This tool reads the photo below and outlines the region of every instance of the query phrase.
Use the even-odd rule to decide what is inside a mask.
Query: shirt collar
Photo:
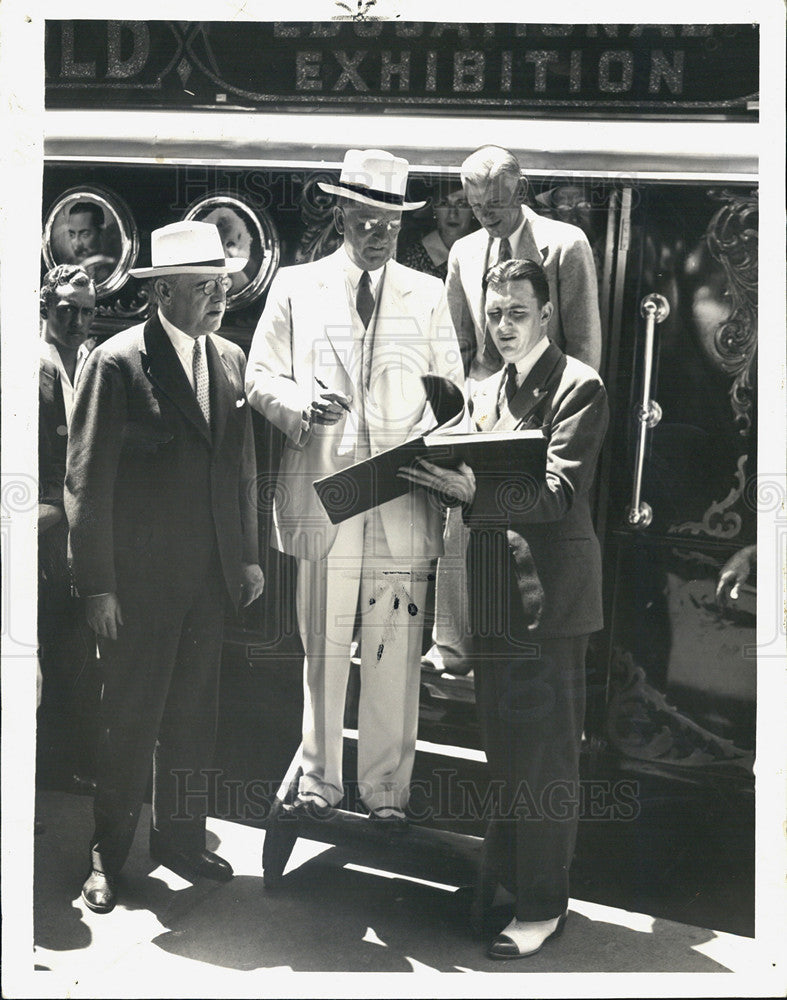
[[[357,291],[357,289],[363,270],[356,265],[352,260],[349,255],[344,244],[341,245],[341,251],[343,258],[342,266],[344,271],[353,291]],[[368,272],[370,277],[372,291],[375,296],[385,268],[385,264],[383,266],[375,270]]]
[[[40,339],[40,357],[53,363],[57,368],[61,377],[68,386],[72,386],[70,380],[63,364],[62,359],[58,350],[56,344],[46,341],[43,336]],[[76,360],[75,377],[74,382],[76,383],[83,364],[89,352],[88,346],[84,343],[77,349]]]
[[[524,380],[530,373],[539,359],[548,348],[550,341],[548,336],[544,335],[532,349],[523,357],[515,363],[517,371],[517,381],[521,385]]]
[[[183,332],[168,320],[159,307],[158,316],[162,326],[180,357],[187,358],[190,365],[192,359],[195,339],[201,342],[201,346],[204,352],[206,335],[201,335],[196,339]]]

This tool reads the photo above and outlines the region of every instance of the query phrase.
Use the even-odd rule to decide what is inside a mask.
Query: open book
[[[520,480],[524,474],[533,482],[541,482],[545,479],[546,457],[546,439],[540,430],[525,430],[506,432],[466,432],[455,429],[464,409],[464,398],[459,387],[447,379],[431,374],[422,377],[428,399],[438,424],[430,431],[313,483],[314,487],[332,523],[337,524],[351,517],[409,492],[411,484],[397,475],[399,469],[423,458],[445,467],[454,467],[464,460],[477,476],[492,476],[503,484],[507,479]]]

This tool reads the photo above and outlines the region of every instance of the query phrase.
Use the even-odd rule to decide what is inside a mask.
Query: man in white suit
[[[529,259],[541,264],[546,272],[553,309],[547,335],[561,350],[598,370],[601,359],[601,334],[596,275],[592,252],[585,234],[577,226],[540,216],[523,204],[525,187],[519,163],[511,152],[498,146],[488,145],[475,150],[462,164],[461,177],[466,197],[476,217],[483,228],[457,241],[453,246],[449,257],[446,289],[449,308],[462,351],[466,373],[479,380],[501,369],[502,360],[491,338],[487,336],[482,279],[489,267],[506,259]]]
[[[320,188],[339,197],[333,217],[344,244],[328,258],[278,271],[251,346],[247,376],[248,400],[287,436],[274,501],[273,545],[298,559],[297,612],[305,652],[302,769],[297,808],[336,806],[342,798],[342,726],[356,608],[361,607],[361,689],[359,709],[358,775],[360,795],[372,818],[402,824],[415,752],[424,603],[430,562],[442,552],[440,508],[422,488],[333,526],[312,487],[315,480],[389,448],[434,425],[420,377],[431,371],[463,384],[461,357],[439,280],[400,265],[393,259],[402,213],[424,204],[404,202],[408,162],[381,150],[349,150],[337,185],[321,183]]]

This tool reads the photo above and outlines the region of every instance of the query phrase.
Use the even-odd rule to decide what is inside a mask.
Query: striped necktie
[[[195,338],[193,347],[192,366],[195,394],[199,405],[208,426],[210,427],[209,375],[205,356],[199,339]]]

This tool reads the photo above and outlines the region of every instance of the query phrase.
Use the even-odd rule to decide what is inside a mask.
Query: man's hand
[[[353,398],[339,391],[329,390],[324,390],[317,399],[313,400],[307,409],[303,411],[305,420],[308,424],[315,423],[330,425],[337,423],[345,412],[350,412],[350,404]]]
[[[416,465],[399,468],[397,475],[402,478],[440,494],[442,500],[449,506],[456,506],[461,503],[471,503],[475,496],[476,482],[472,469],[462,461],[456,469],[445,468],[423,459],[419,459]]]
[[[63,512],[59,506],[47,503],[38,503],[38,533],[42,534],[55,525],[63,518]]]
[[[749,576],[756,560],[756,546],[752,545],[743,548],[737,552],[729,559],[720,572],[716,590],[716,602],[720,608],[726,607],[729,601],[737,600],[741,585],[745,583]]]
[[[246,607],[259,597],[262,594],[264,586],[264,575],[262,570],[258,564],[244,564],[242,566],[241,603],[241,607]]]
[[[90,596],[85,599],[86,618],[89,625],[98,636],[117,640],[117,628],[124,623],[119,602],[115,593],[109,593],[95,596]]]

